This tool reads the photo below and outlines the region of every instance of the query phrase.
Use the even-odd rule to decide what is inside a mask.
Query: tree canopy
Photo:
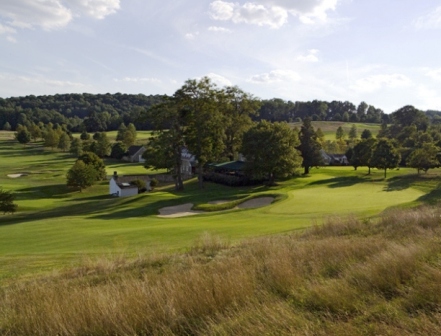
[[[246,158],[245,170],[252,178],[260,178],[264,177],[268,178],[269,184],[272,185],[276,177],[286,177],[291,176],[297,173],[302,161],[300,153],[296,148],[299,144],[299,140],[297,134],[291,129],[287,123],[270,123],[266,121],[262,121],[249,129],[244,135],[241,152]]]

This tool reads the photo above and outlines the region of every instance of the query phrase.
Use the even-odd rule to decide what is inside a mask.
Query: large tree
[[[370,160],[372,156],[373,150],[378,140],[371,138],[365,139],[361,141],[354,146],[352,150],[352,154],[350,159],[350,163],[356,171],[358,166],[368,166],[368,174],[370,174],[371,165]]]
[[[171,174],[174,180],[176,190],[181,190],[184,188],[181,171],[182,159],[182,151],[185,146],[184,140],[186,127],[185,122],[186,110],[180,108],[175,98],[173,97],[167,99],[163,102],[154,106],[148,110],[145,116],[154,126],[156,130],[150,139],[143,156],[145,160],[145,167],[148,169],[167,169]]]
[[[16,138],[19,143],[20,143],[25,145],[31,141],[31,133],[25,128],[16,133]]]
[[[220,107],[221,99],[220,92],[212,81],[207,76],[199,80],[187,80],[183,86],[174,94],[174,98],[179,110],[185,115],[186,130],[185,135],[185,143],[189,151],[196,157],[198,168],[198,175],[199,187],[203,188],[203,169],[206,164],[219,158],[225,149],[224,143],[225,129],[223,123],[224,119]]]
[[[78,188],[80,192],[87,187],[92,186],[97,179],[97,172],[93,166],[85,163],[81,160],[77,160],[69,171],[68,171],[66,176],[67,180],[67,186],[70,187]]]
[[[300,145],[296,147],[301,153],[303,160],[302,165],[304,168],[304,174],[309,174],[310,167],[319,166],[323,164],[323,160],[321,152],[321,145],[318,140],[317,135],[312,125],[310,118],[305,118],[301,127],[300,134],[299,132]]]
[[[253,178],[260,178],[264,177],[268,178],[269,185],[273,185],[276,177],[284,177],[291,176],[297,173],[302,161],[299,151],[295,147],[299,145],[298,135],[289,127],[288,123],[271,123],[266,121],[262,121],[251,128],[244,134],[241,152],[246,158],[246,164],[245,169]]]
[[[78,161],[82,161],[87,165],[91,166],[96,173],[95,178],[97,181],[106,179],[106,171],[104,163],[102,159],[98,157],[95,153],[89,152],[85,152],[76,160]]]
[[[373,150],[371,159],[370,160],[370,165],[375,168],[384,170],[384,178],[386,178],[386,173],[387,169],[393,169],[397,167],[401,159],[401,156],[398,149],[391,140],[385,138],[381,138],[377,143]]]
[[[228,87],[223,90],[224,95],[221,109],[224,116],[224,120],[223,122],[225,129],[225,155],[232,161],[236,157],[241,146],[243,134],[252,126],[251,116],[256,115],[261,102],[250,94],[245,92],[236,86],[232,87]]]
[[[15,198],[15,196],[12,192],[3,190],[0,186],[0,212],[3,212],[3,214],[9,213],[13,213],[17,210],[17,206],[14,202]]]
[[[429,169],[439,167],[440,163],[438,160],[437,156],[441,149],[432,143],[424,143],[421,148],[416,148],[410,155],[406,160],[407,166],[417,169],[418,175],[421,169],[426,173]]]

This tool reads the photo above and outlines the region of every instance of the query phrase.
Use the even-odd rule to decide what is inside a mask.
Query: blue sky
[[[441,2],[433,0],[254,0],[246,1],[106,0],[0,0],[0,97],[81,92],[98,93],[173,94],[187,79],[208,76],[220,86],[236,85],[262,99],[277,98],[294,101],[321,100],[347,100],[356,104],[365,101],[389,113],[409,103],[420,109],[441,109]]]

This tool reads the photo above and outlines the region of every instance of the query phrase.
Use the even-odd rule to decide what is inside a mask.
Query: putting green
[[[387,190],[383,183],[366,182],[350,186],[332,188],[328,186],[324,186],[288,191],[288,199],[275,204],[268,209],[268,212],[272,214],[298,216],[309,216],[314,215],[321,216],[337,214],[342,215],[353,213],[359,215],[374,214],[380,212],[386,208],[414,201],[426,193],[409,187],[406,191],[395,191]]]

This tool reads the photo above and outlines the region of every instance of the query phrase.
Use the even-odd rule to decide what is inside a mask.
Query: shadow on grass
[[[411,175],[396,176],[388,180],[388,184],[384,189],[384,191],[399,191],[407,189],[418,183],[422,182],[433,181],[438,181],[440,180],[439,176],[430,175],[422,174],[424,175],[413,174],[409,174]],[[438,186],[435,188],[439,188],[439,184]]]
[[[437,188],[422,196],[417,199],[417,201],[422,202],[426,204],[432,205],[439,204],[441,201],[441,186],[440,184]]]
[[[363,178],[356,176],[350,176],[346,177],[337,177],[323,180],[315,181],[308,184],[311,185],[326,185],[330,188],[334,188],[349,187],[360,183],[364,183],[368,181],[367,180]]]
[[[18,189],[16,194],[18,200],[37,200],[42,197],[47,198],[58,198],[56,199],[64,198],[68,198],[72,197],[71,192],[65,184],[56,184],[54,185],[50,185],[34,187],[30,188]]]

